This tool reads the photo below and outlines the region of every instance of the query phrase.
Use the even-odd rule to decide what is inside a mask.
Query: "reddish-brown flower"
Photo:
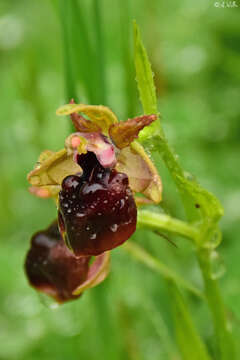
[[[38,233],[33,237],[31,248],[26,259],[26,270],[30,283],[36,288],[54,297],[57,301],[62,302],[77,297],[85,289],[95,285],[106,277],[109,255],[108,251],[120,245],[130,237],[136,229],[137,213],[136,204],[142,204],[152,202],[157,203],[161,201],[161,181],[155,167],[140,144],[135,140],[142,129],[157,119],[156,115],[146,115],[130,119],[125,122],[119,122],[115,114],[108,107],[70,103],[57,110],[57,115],[70,115],[77,132],[69,135],[65,141],[65,148],[57,152],[46,150],[40,156],[33,171],[29,172],[28,179],[31,185],[30,192],[42,198],[52,197],[56,202],[58,212],[59,234],[56,223],[45,231]],[[97,256],[93,264],[89,267],[90,256]],[[141,193],[142,197],[137,197],[137,193]]]
[[[118,246],[128,239],[134,232],[136,228],[136,222],[137,212],[135,202],[131,191],[128,185],[128,177],[124,173],[120,173],[113,169],[103,168],[98,161],[94,153],[89,152],[78,156],[78,162],[83,170],[82,176],[69,176],[64,179],[62,185],[62,189],[59,195],[59,218],[60,228],[68,246],[73,250],[76,255],[97,255],[107,250],[110,250]]]
[[[38,232],[32,237],[30,250],[28,252],[25,263],[25,270],[30,283],[36,289],[54,298],[57,302],[61,303],[79,297],[85,288],[94,286],[104,279],[108,272],[109,254],[105,253],[95,259],[95,261],[89,266],[90,256],[80,257],[75,257],[73,253],[66,246],[59,232],[56,220],[46,230]]]

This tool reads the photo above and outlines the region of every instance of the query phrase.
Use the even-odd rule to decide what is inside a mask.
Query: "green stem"
[[[198,234],[197,228],[187,223],[169,216],[169,215],[159,213],[155,213],[150,211],[144,210],[138,210],[138,224],[140,227],[143,226],[154,230],[167,231],[170,233],[180,235],[189,239],[193,241],[197,238]]]
[[[177,285],[181,286],[195,295],[199,297],[203,298],[203,296],[201,292],[195,287],[190,283],[183,278],[178,274],[176,273],[171,269],[170,269],[164,264],[150,254],[145,250],[135,243],[128,241],[121,247],[124,249],[131,255],[139,261],[144,264],[151,269],[157,272],[167,280],[171,280],[172,281]]]
[[[213,273],[211,267],[211,254],[212,250],[199,248],[197,254],[198,259],[204,280],[206,297],[207,297],[207,301],[213,317],[214,326],[218,344],[219,348],[220,355],[218,358],[226,360],[232,359],[231,360],[235,359],[235,354],[234,345],[231,332],[227,323],[227,319],[225,307],[222,298],[218,282],[213,276]]]
[[[205,292],[215,327],[216,336],[221,360],[234,359],[234,346],[232,336],[228,329],[223,301],[217,281],[214,277],[213,271],[211,267],[211,255],[213,250],[203,248],[207,244],[211,244],[214,231],[217,231],[217,223],[223,213],[221,205],[215,197],[202,188],[185,173],[178,161],[177,156],[168,144],[159,120],[141,132],[139,139],[142,143],[148,144],[150,140],[151,148],[159,152],[175,183],[180,193],[188,221],[190,222],[197,219],[201,218],[201,226],[198,230],[198,236],[193,237],[199,245],[197,249],[197,255],[205,285]],[[152,71],[146,50],[143,45],[138,27],[135,22],[134,27],[135,51],[135,62],[137,83],[141,100],[145,114],[152,113],[158,114],[156,93],[154,84]],[[194,206],[197,204],[201,208],[201,212],[197,212]],[[155,222],[156,228],[159,227]],[[182,230],[182,225],[179,229]],[[174,220],[174,226],[176,225]]]
[[[173,316],[175,324],[175,329],[176,337],[182,360],[211,360],[211,358],[206,347],[206,346],[199,335],[188,309],[188,306],[184,298],[178,288],[173,282],[169,281],[168,284],[168,289],[170,293],[170,301],[172,304]]]
[[[227,324],[225,311],[221,293],[218,284],[217,280],[213,280],[212,270],[210,264],[211,248],[207,252],[203,247],[199,247],[197,251],[197,255],[205,286],[205,295],[212,315],[220,357],[221,360],[235,359],[234,343],[232,337],[232,335],[227,327]],[[195,200],[188,190],[183,187],[179,179],[184,173],[177,160],[177,157],[169,146],[166,140],[164,139],[160,148],[160,153],[164,162],[168,169],[179,190],[185,210],[188,221],[190,222],[195,219],[195,213],[193,216],[193,212]],[[214,218],[214,213],[211,217],[206,215],[202,215],[202,226],[200,230],[196,228],[197,234],[196,233],[193,238],[199,244],[203,244],[211,242],[211,238],[212,232],[209,232],[208,238],[203,239],[208,232],[208,222],[212,223],[212,219]]]

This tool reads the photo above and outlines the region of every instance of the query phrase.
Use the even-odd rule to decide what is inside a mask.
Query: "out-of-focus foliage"
[[[43,305],[38,296],[28,285],[23,272],[23,261],[32,233],[47,226],[55,216],[54,203],[34,198],[27,191],[26,173],[31,169],[40,151],[48,148],[54,150],[61,148],[70,126],[66,118],[57,118],[54,110],[65,102],[62,45],[58,6],[57,1],[4,0],[0,5],[0,67],[1,89],[0,158],[1,171],[0,184],[0,290],[0,359],[9,360],[68,359],[128,359],[132,360],[175,359],[178,352],[174,346],[172,323],[168,298],[164,283],[159,276],[135,262],[120,248],[113,251],[112,270],[109,278],[103,284],[83,295],[80,300],[52,310]],[[140,114],[141,110],[137,97],[133,60],[132,36],[130,19],[135,18],[139,24],[153,67],[163,125],[170,142],[175,148],[185,168],[198,177],[201,183],[219,197],[225,208],[225,215],[221,223],[224,240],[220,248],[227,270],[220,282],[230,316],[233,320],[235,337],[239,336],[240,309],[239,264],[240,176],[239,170],[240,128],[239,84],[240,80],[239,39],[240,33],[239,8],[216,8],[213,1],[148,1],[144,0],[112,1],[102,0],[101,5],[103,21],[105,56],[107,75],[107,103],[121,119]],[[157,235],[139,229],[132,239],[141,244],[157,257],[197,285],[201,284],[201,278],[191,255],[192,249],[185,240],[175,238],[178,248],[174,247]],[[209,326],[209,315],[204,305],[195,298],[188,298],[190,307],[199,331],[211,348],[212,330]],[[164,199],[175,215],[182,216],[178,196],[166,171],[158,156],[153,156],[163,178]],[[88,37],[94,42],[94,28],[91,1],[79,1],[88,29]],[[82,63],[79,55],[79,71],[83,73],[83,81],[93,81],[87,63]],[[78,82],[77,90],[79,101],[88,102],[88,96],[84,84]],[[222,272],[222,263],[216,264],[216,276]],[[74,36],[82,38],[80,33]]]

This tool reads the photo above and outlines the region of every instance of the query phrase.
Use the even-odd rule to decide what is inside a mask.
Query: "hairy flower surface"
[[[30,250],[28,252],[25,263],[25,270],[30,283],[36,289],[53,297],[57,302],[61,303],[79,297],[84,289],[96,285],[104,279],[108,272],[109,254],[106,253],[96,258],[92,265],[89,266],[90,256],[79,257],[75,257],[73,253],[67,248],[59,232],[57,221],[54,221],[46,230],[38,232],[32,237]]]

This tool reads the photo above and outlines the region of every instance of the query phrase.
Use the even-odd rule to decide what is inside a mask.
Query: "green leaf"
[[[181,293],[177,287],[173,282],[169,281],[169,288],[173,314],[174,319],[176,336],[179,349],[183,360],[211,360],[206,347],[199,335],[192,320],[191,314],[190,314],[186,303]]]
[[[90,32],[87,25],[87,21],[85,14],[84,4],[85,3],[81,2],[81,6],[78,0],[69,0],[67,3],[69,2],[71,16],[71,20],[69,24],[70,31],[70,35],[69,39],[72,61],[74,69],[75,75],[75,81],[79,81],[85,90],[88,102],[93,104],[97,103],[96,81],[97,76],[96,71],[96,58],[90,36],[89,35]],[[81,97],[74,100],[78,102],[82,101]]]
[[[135,21],[134,23],[134,42],[135,58],[136,76],[141,100],[145,114],[157,114],[157,101],[155,87],[153,79],[153,74],[146,50],[145,49],[142,42],[139,29]]]
[[[98,103],[106,105],[107,101],[107,96],[106,71],[106,67],[104,42],[104,33],[103,29],[102,16],[101,5],[99,0],[93,0],[93,14],[95,30],[94,32],[95,36],[95,58],[96,74],[98,82],[95,87],[95,91],[98,91],[98,100],[97,98]]]
[[[136,78],[141,101],[143,108],[145,114],[158,114],[157,105],[157,100],[155,87],[153,78],[153,74],[146,50],[145,49],[142,42],[139,29],[135,21],[134,23],[134,55],[136,74]],[[139,138],[142,139],[147,138],[152,135],[156,132],[159,132],[159,120],[158,120],[152,124],[141,132]]]
[[[122,67],[124,74],[123,79],[124,83],[125,105],[126,106],[125,115],[126,118],[131,118],[136,116],[137,100],[137,92],[135,80],[135,72],[133,59],[132,42],[132,34],[131,7],[128,0],[122,0],[119,4],[119,14],[120,12],[119,26],[121,26],[121,61]]]
[[[66,2],[63,0],[59,0],[60,15],[61,25],[61,31],[63,47],[63,53],[64,73],[66,98],[66,102],[69,102],[72,98],[76,99],[77,97],[73,67],[71,52],[70,41],[69,39],[70,35],[69,25],[71,22],[71,6],[70,2]]]

